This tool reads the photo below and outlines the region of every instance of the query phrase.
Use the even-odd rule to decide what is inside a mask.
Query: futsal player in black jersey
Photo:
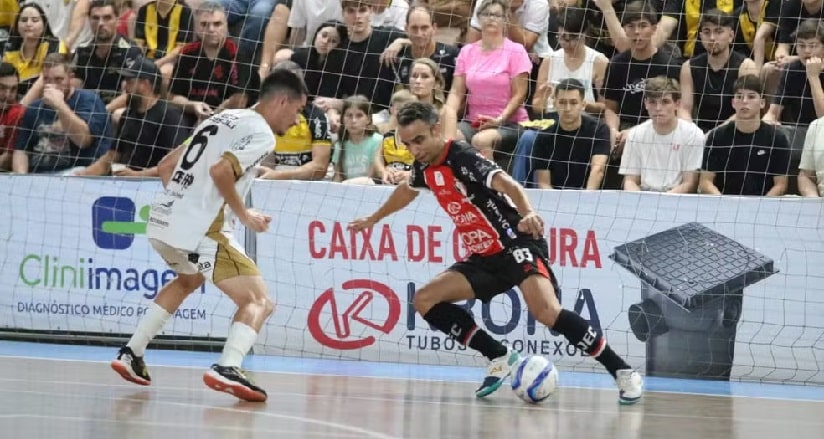
[[[519,354],[493,338],[476,324],[470,314],[453,302],[476,298],[486,302],[515,286],[519,287],[529,310],[537,320],[565,336],[569,342],[602,363],[615,379],[619,389],[619,403],[628,404],[639,402],[643,392],[643,378],[610,348],[601,332],[593,328],[580,315],[562,308],[555,295],[556,281],[548,263],[548,248],[543,220],[533,209],[523,188],[493,162],[484,158],[471,146],[464,142],[445,140],[439,122],[439,112],[434,106],[420,102],[412,102],[403,106],[397,115],[398,133],[415,158],[409,180],[397,186],[387,201],[372,215],[352,221],[348,227],[357,231],[368,229],[387,216],[402,209],[415,199],[420,188],[429,188],[437,201],[455,224],[459,238],[471,255],[468,259],[454,264],[416,292],[412,304],[428,323],[466,346],[478,351],[490,360],[486,378],[476,392],[478,398],[489,395],[501,386],[519,360]]]

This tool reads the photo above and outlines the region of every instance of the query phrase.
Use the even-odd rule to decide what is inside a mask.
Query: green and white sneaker
[[[485,397],[493,393],[499,389],[506,379],[511,373],[513,369],[519,362],[521,358],[520,354],[516,351],[508,347],[506,354],[491,361],[487,369],[487,374],[479,388],[475,391],[476,397],[481,398]]]

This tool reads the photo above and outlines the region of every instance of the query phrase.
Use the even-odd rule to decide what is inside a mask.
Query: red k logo
[[[320,295],[310,309],[307,321],[309,331],[320,344],[338,350],[353,350],[363,348],[374,344],[376,338],[372,335],[359,338],[351,338],[351,323],[355,322],[387,334],[394,328],[400,318],[400,303],[397,296],[391,288],[384,284],[366,279],[356,279],[342,283],[343,290],[355,290],[353,302],[340,314],[336,295],[333,288],[329,288]],[[377,322],[360,315],[364,310],[377,296],[381,296],[387,303],[387,314]],[[326,309],[329,304],[334,334],[330,334],[324,329],[329,324],[321,321],[321,312]]]

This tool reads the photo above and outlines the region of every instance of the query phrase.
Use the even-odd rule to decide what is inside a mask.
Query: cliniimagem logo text
[[[145,259],[150,252],[144,250],[144,246],[134,251],[123,251],[131,248],[137,235],[145,235],[150,206],[144,205],[138,213],[135,202],[127,197],[99,197],[92,206],[92,239],[99,251],[95,252],[96,256],[74,256],[78,253],[84,253],[82,242],[78,242],[79,251],[72,257],[65,256],[71,249],[63,249],[62,255],[33,253],[24,255],[19,266],[19,277],[23,284],[31,287],[65,289],[139,292],[145,299],[154,299],[161,287],[176,277],[176,273],[167,267],[158,269],[144,267],[153,263]],[[106,260],[106,264],[95,263],[95,258]],[[203,286],[200,293],[206,293]]]

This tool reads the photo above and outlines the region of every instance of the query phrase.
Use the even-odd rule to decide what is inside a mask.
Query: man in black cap
[[[125,67],[118,72],[125,81],[125,90],[128,95],[128,102],[117,129],[115,146],[90,166],[76,173],[76,175],[102,175],[154,177],[158,176],[156,166],[167,153],[183,143],[190,130],[183,122],[183,114],[179,108],[160,98],[161,76],[155,64],[147,58],[141,57],[126,60]]]

